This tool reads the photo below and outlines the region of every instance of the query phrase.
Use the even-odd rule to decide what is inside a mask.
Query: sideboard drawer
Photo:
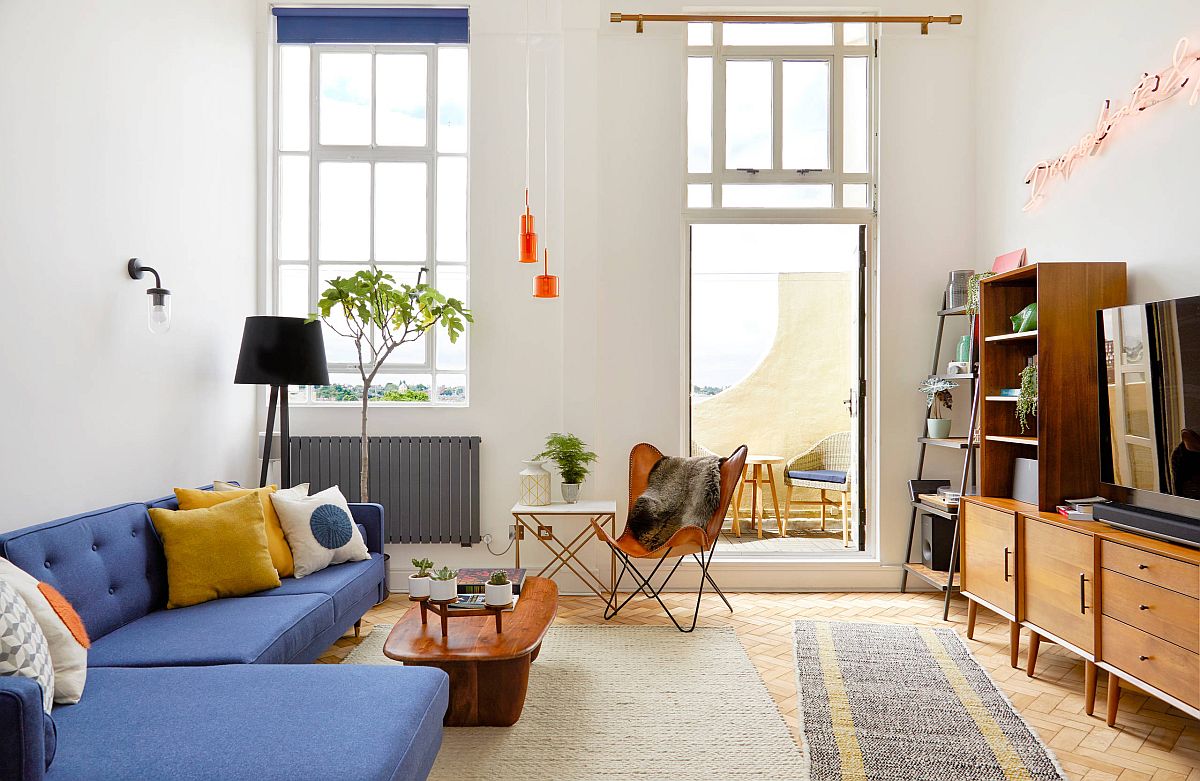
[[[1200,602],[1185,595],[1108,570],[1101,570],[1101,592],[1103,600],[1103,614],[1195,652],[1200,652]]]
[[[1139,580],[1160,586],[1194,598],[1200,597],[1200,569],[1195,565],[1104,539],[1101,546],[1101,566]]]
[[[1102,660],[1132,677],[1195,706],[1200,704],[1200,665],[1196,654],[1162,639],[1125,624],[1109,616],[1103,616],[1101,626],[1101,650]]]

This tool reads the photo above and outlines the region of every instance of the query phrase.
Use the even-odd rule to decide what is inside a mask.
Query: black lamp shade
[[[329,378],[321,324],[318,320],[307,324],[302,317],[252,316],[246,318],[237,368],[234,380],[235,384],[257,384],[273,386],[298,385],[328,385]]]

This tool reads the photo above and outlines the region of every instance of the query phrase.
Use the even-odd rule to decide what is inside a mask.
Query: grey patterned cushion
[[[0,675],[19,675],[32,678],[42,686],[44,712],[50,713],[53,705],[54,691],[54,670],[46,639],[31,610],[11,585],[0,579]]]

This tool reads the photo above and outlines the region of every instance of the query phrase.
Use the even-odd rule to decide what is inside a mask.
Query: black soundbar
[[[1200,519],[1191,519],[1187,517],[1119,503],[1095,504],[1093,510],[1095,519],[1117,528],[1193,547],[1200,548]]]

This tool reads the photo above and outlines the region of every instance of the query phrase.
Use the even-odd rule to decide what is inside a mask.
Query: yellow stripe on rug
[[[988,711],[975,688],[971,686],[957,664],[931,629],[922,627],[918,630],[933,657],[938,663],[952,688],[975,723],[994,754],[1005,777],[1010,781],[1030,781],[1031,775],[1001,727]]]
[[[829,703],[830,717],[841,761],[842,781],[867,781],[862,751],[858,742],[847,692],[844,684],[831,630],[828,624],[817,624],[814,628],[819,650],[822,671]]]

